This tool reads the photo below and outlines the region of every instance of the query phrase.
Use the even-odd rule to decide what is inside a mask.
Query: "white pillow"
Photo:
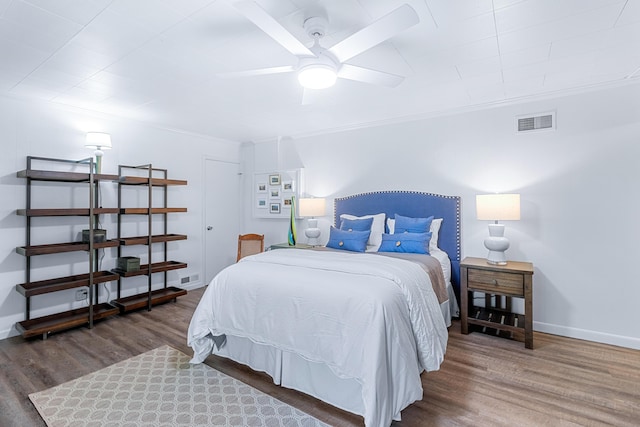
[[[382,240],[382,235],[385,230],[385,213],[378,213],[380,214],[371,215],[357,216],[346,214],[340,215],[340,219],[346,219],[353,220],[362,219],[373,218],[369,239],[367,242],[367,252],[376,252],[381,244]],[[341,226],[338,223],[337,226]]]
[[[429,246],[431,252],[432,249],[433,250],[438,249],[438,244],[439,232],[443,219],[441,218],[437,218],[433,219],[430,227],[430,231],[432,234]]]
[[[429,251],[433,250],[438,249],[438,242],[439,232],[443,219],[441,218],[437,218],[432,220],[430,227],[430,231],[432,234],[429,245]],[[389,234],[394,234],[395,219],[389,218],[387,220],[387,226],[389,230]]]

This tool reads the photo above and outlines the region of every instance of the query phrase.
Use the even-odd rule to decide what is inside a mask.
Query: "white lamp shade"
[[[476,202],[477,220],[490,220],[494,221],[503,220],[520,220],[520,194],[490,194],[486,195],[476,195]]]
[[[326,207],[326,203],[324,198],[301,198],[299,201],[299,215],[303,217],[316,217],[325,215]]]
[[[112,147],[111,138],[110,134],[106,133],[96,132],[90,132],[86,134],[86,138],[85,147],[98,150],[105,149],[111,149]]]

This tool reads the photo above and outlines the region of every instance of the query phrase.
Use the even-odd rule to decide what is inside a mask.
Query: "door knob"
[[[207,231],[210,231],[214,228],[212,226],[207,226]]]

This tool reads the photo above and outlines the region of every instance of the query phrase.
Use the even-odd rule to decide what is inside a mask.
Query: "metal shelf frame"
[[[112,209],[103,209],[99,207],[99,182],[104,180],[113,181],[117,180],[117,175],[95,174],[95,163],[92,157],[76,160],[31,156],[27,156],[27,168],[18,172],[16,176],[27,180],[25,209],[18,209],[15,214],[26,217],[25,246],[15,248],[16,252],[26,257],[25,283],[16,286],[16,290],[25,296],[25,322],[18,322],[17,327],[25,337],[33,335],[33,329],[26,327],[35,325],[37,331],[42,331],[45,340],[49,331],[55,331],[85,323],[92,329],[95,316],[94,307],[102,307],[98,301],[99,296],[96,285],[105,281],[115,280],[115,275],[111,276],[99,271],[99,260],[97,254],[99,248],[118,246],[120,242],[112,241],[94,244],[94,230],[98,227],[100,214],[117,212]],[[32,217],[59,217],[62,216],[88,216],[89,243],[75,242],[42,245],[32,245]],[[88,184],[89,200],[89,208],[49,209],[32,209],[32,185],[36,181],[59,182],[73,184]],[[87,251],[89,260],[89,270],[88,274],[58,278],[35,282],[31,282],[32,266],[31,256],[36,256],[71,251]],[[47,316],[41,318],[45,327],[38,326],[40,319],[31,319],[31,297],[57,291],[86,286],[89,290],[89,305],[86,311],[86,318],[78,315],[78,310]],[[47,163],[70,171],[33,169],[34,163]],[[78,172],[78,167],[84,171]],[[100,312],[105,313],[104,307]]]
[[[146,295],[146,308],[150,312],[153,305],[161,303],[187,293],[184,290],[168,286],[168,271],[187,267],[186,263],[168,260],[168,243],[177,240],[185,240],[187,236],[168,233],[168,213],[187,212],[187,208],[168,208],[168,186],[187,185],[187,180],[168,179],[168,170],[154,167],[150,164],[135,166],[119,165],[118,172],[118,231],[117,238],[120,242],[118,249],[118,257],[122,257],[122,246],[139,245],[146,245],[148,264],[142,265],[139,271],[133,272],[113,271],[119,274],[117,290],[117,299],[111,302],[120,308],[122,312],[138,309],[144,306],[139,303]],[[147,217],[148,234],[143,236],[122,236],[122,220],[124,215],[143,215]],[[124,207],[122,189],[127,186],[147,186],[147,207]],[[123,277],[147,275],[147,293],[125,297],[121,295]],[[156,187],[164,188],[161,203],[162,207],[154,207],[154,191]],[[163,224],[163,234],[153,234],[153,217],[160,217]],[[163,288],[153,290],[153,274],[163,273]],[[153,244],[162,244],[162,257],[160,261],[154,260]]]

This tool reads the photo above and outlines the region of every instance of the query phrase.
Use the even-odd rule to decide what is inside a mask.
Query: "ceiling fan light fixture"
[[[299,82],[304,88],[313,89],[324,89],[333,86],[337,79],[337,72],[335,68],[324,64],[311,64],[301,68],[298,73],[298,78]]]

